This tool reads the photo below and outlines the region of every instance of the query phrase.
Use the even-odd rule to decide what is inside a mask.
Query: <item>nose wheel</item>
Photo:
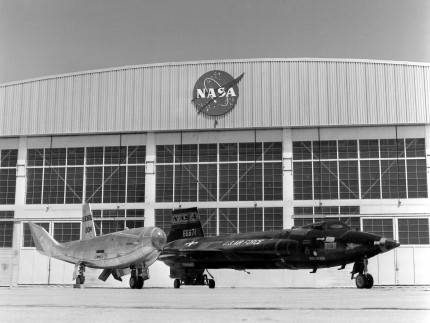
[[[361,289],[365,288],[368,289],[372,288],[374,282],[373,277],[371,274],[363,275],[365,274],[358,274],[355,280],[356,280],[356,284],[357,288]]]
[[[355,280],[357,288],[362,289],[364,288],[369,289],[373,287],[374,281],[373,277],[372,275],[368,273],[368,260],[366,256],[354,262],[353,272],[352,270],[351,275],[351,279],[353,279],[355,274],[358,273],[358,274],[355,278]]]
[[[132,268],[131,269],[131,274],[129,282],[129,285],[131,289],[142,289],[144,285],[144,280],[149,279],[149,272],[148,268],[144,267],[140,269]]]

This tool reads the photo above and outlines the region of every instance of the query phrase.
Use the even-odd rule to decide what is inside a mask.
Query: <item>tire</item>
[[[176,289],[180,288],[181,283],[180,280],[181,279],[175,279],[174,282],[174,288]]]
[[[362,274],[358,274],[356,278],[356,284],[357,288],[362,289],[366,287],[367,281],[366,277]]]
[[[366,283],[365,288],[368,289],[372,288],[374,283],[374,280],[372,275],[371,274],[367,274],[366,279]]]
[[[137,277],[133,276],[131,276],[129,282],[130,288],[133,289],[137,288],[138,282]]]
[[[215,287],[215,281],[213,279],[209,279],[208,281],[208,285],[210,289],[214,289]]]
[[[138,276],[137,279],[137,284],[136,288],[138,289],[142,289],[144,285],[144,280],[142,276]]]
[[[76,279],[76,285],[81,285],[85,283],[85,276],[81,275],[78,275]]]

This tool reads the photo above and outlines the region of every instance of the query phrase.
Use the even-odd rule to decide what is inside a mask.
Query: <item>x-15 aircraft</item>
[[[64,243],[59,243],[52,238],[42,227],[30,222],[29,225],[31,232],[37,251],[47,256],[52,257],[74,264],[73,280],[76,280],[77,285],[84,284],[85,280],[84,272],[86,267],[100,269],[104,269],[98,279],[105,281],[112,274],[113,278],[117,280],[122,281],[121,277],[130,273],[131,275],[129,282],[131,288],[142,289],[145,280],[149,278],[149,274],[148,267],[153,264],[160,254],[163,247],[166,241],[166,235],[161,229],[154,227],[144,227],[131,229],[95,237],[94,224],[89,206],[83,204],[82,231],[82,240],[75,241]]]
[[[211,280],[204,274],[205,270],[227,268],[238,270],[257,269],[311,269],[312,273],[316,273],[317,269],[338,266],[343,270],[348,263],[354,263],[351,279],[357,274],[355,280],[357,288],[371,288],[373,284],[373,277],[368,272],[367,264],[369,258],[400,246],[398,242],[375,234],[357,231],[338,221],[325,221],[290,229],[211,237],[203,237],[203,232],[197,208],[173,210],[172,214],[172,221],[171,230],[167,237],[167,242],[159,259],[170,267],[170,277],[174,279],[174,287],[178,288],[182,285],[208,285],[210,289],[215,287],[215,282],[210,274]]]

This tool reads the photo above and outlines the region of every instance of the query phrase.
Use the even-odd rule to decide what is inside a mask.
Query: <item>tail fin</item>
[[[204,235],[198,212],[198,210],[195,206],[194,208],[182,209],[173,210],[172,215],[171,230],[167,237],[167,242],[169,242],[180,239],[187,238],[199,237],[203,237]]]
[[[94,223],[91,210],[89,204],[83,204],[82,209],[82,235],[81,239],[83,240],[87,240],[95,237],[96,235],[95,230]]]
[[[55,250],[59,243],[52,238],[46,230],[42,227],[31,222],[28,222],[29,226],[33,240],[35,244],[36,248],[37,251],[47,256],[53,256],[56,254]]]

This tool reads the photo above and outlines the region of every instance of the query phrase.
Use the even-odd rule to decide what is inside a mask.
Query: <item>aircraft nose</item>
[[[386,252],[396,248],[400,246],[400,243],[394,240],[386,238],[382,238],[378,241],[375,241],[375,245],[377,244],[381,250],[382,252]]]
[[[151,234],[151,243],[153,247],[160,250],[161,249],[162,249],[165,244],[167,239],[165,234],[164,231],[159,228],[154,228]]]

